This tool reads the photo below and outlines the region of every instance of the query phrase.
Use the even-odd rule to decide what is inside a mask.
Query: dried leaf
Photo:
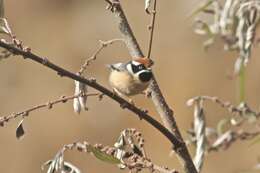
[[[2,33],[10,35],[12,34],[11,30],[7,21],[5,17],[4,19],[4,1],[2,0],[0,0],[0,33]]]
[[[111,155],[107,154],[92,146],[89,146],[88,149],[93,153],[96,158],[102,161],[113,164],[120,164],[121,162],[120,160],[116,158]]]
[[[80,114],[81,110],[88,110],[86,103],[87,99],[87,97],[85,96],[87,92],[87,86],[85,84],[78,82],[80,81],[75,81],[75,93],[73,94],[78,95],[80,96],[76,98],[74,98],[73,107],[75,112],[79,114]]]
[[[229,143],[233,138],[234,133],[230,130],[228,131],[220,136],[219,136],[217,140],[214,140],[216,141],[212,144],[212,148],[216,148],[224,144],[225,143]]]
[[[43,170],[45,166],[49,166],[48,167],[47,173],[54,173],[60,171],[58,170],[63,170],[64,166],[63,150],[62,152],[62,150],[58,152],[55,156],[53,160],[49,160],[42,165],[41,167]]]
[[[12,33],[8,23],[6,19],[4,18],[0,18],[0,33],[11,35]]]
[[[16,138],[19,140],[21,140],[25,134],[25,130],[24,130],[23,126],[22,122],[23,124],[23,120],[21,120],[16,130]]]
[[[79,100],[79,98],[74,98],[73,100],[73,104],[74,112],[78,113],[79,115],[81,111],[81,106]]]
[[[149,9],[151,2],[151,0],[145,0],[145,10],[149,15],[150,13]]]
[[[80,96],[79,99],[79,101],[81,109],[86,110],[87,112],[88,109],[86,104],[87,98],[86,96]]]
[[[206,134],[205,136],[206,122],[205,115],[203,107],[203,100],[200,99],[196,101],[194,108],[194,130],[196,141],[196,153],[193,160],[195,166],[199,173],[201,170],[205,159],[206,143]]]
[[[118,139],[116,143],[113,145],[117,148],[121,148],[125,146],[126,144],[126,142],[124,136],[121,134]]]
[[[62,173],[81,173],[81,171],[75,166],[68,162],[64,162],[64,167]]]

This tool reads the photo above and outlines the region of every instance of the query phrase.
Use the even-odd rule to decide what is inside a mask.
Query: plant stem
[[[246,66],[242,65],[239,73],[238,80],[238,90],[239,88],[238,99],[239,103],[244,102],[245,100],[245,77],[246,79],[245,74],[245,67]]]

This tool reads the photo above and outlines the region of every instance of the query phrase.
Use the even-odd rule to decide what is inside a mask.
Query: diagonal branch
[[[62,77],[65,77],[78,81],[91,87],[99,91],[113,100],[117,102],[121,105],[121,107],[129,110],[142,119],[143,119],[152,126],[158,130],[175,146],[176,146],[175,151],[178,152],[177,149],[181,147],[180,146],[184,145],[184,143],[179,141],[171,132],[151,116],[145,111],[138,108],[134,105],[128,102],[123,98],[115,94],[108,89],[103,86],[95,81],[96,80],[87,79],[83,77],[73,73],[51,62],[46,58],[43,58],[34,54],[29,51],[22,50],[7,43],[2,41],[0,41],[0,47],[4,48],[11,52],[15,55],[21,55],[23,58],[32,60],[47,67],[52,70],[58,72],[56,73]]]
[[[173,148],[181,159],[181,161],[187,173],[197,173],[197,171],[193,163],[192,159],[186,146],[184,142],[183,141],[181,134],[177,126],[175,119],[173,115],[173,112],[166,102],[165,98],[164,98],[160,89],[156,81],[155,77],[154,77],[149,88],[152,92],[151,96],[156,109],[160,116],[165,126],[178,140],[181,145],[179,146],[173,146]],[[133,58],[138,57],[144,57],[144,56],[138,43],[133,33],[129,24],[122,8],[119,0],[104,0],[109,3],[111,11],[114,13],[118,23],[118,27],[121,33],[123,38],[124,38],[129,51],[129,52]]]

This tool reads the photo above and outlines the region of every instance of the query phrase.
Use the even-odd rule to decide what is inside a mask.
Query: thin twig
[[[209,152],[214,151],[218,151],[220,149],[226,150],[227,149],[234,143],[239,140],[250,140],[259,135],[260,135],[260,131],[258,128],[258,130],[253,132],[249,132],[242,130],[235,131],[231,130],[228,131],[215,140],[213,143],[209,144],[208,151]]]
[[[63,96],[58,99],[41,104],[37,105],[20,112],[14,113],[13,114],[1,117],[0,118],[0,125],[3,126],[4,126],[4,124],[15,118],[29,116],[29,112],[30,113],[34,111],[39,110],[39,109],[47,107],[49,109],[50,109],[55,105],[59,103],[65,103],[70,100],[73,100],[75,98],[80,97],[80,95],[74,95],[70,96]],[[95,93],[89,93],[91,94],[87,94],[86,97],[93,96],[97,96],[101,94]]]
[[[142,119],[162,133],[172,144],[173,145],[176,152],[180,152],[177,150],[183,146],[183,145],[186,146],[184,142],[180,141],[166,128],[159,122],[153,118],[145,111],[136,107],[136,106],[128,102],[128,101],[121,97],[115,94],[111,91],[98,83],[97,82],[96,80],[89,80],[83,77],[73,73],[51,62],[46,58],[42,58],[30,52],[22,50],[18,48],[4,42],[0,41],[0,47],[4,48],[16,55],[20,55],[24,58],[30,59],[49,68],[50,69],[57,72],[57,74],[61,76],[62,77],[67,77],[74,80],[78,81],[91,87],[99,91],[120,104],[122,108],[125,108],[129,110]]]
[[[86,69],[88,65],[91,65],[89,64],[96,60],[98,54],[106,47],[107,47],[107,46],[119,41],[125,41],[122,39],[113,39],[111,40],[105,41],[99,40],[100,45],[99,46],[99,47],[93,54],[90,58],[86,59],[84,63],[81,67],[78,73],[80,75],[82,75]]]
[[[151,22],[149,26],[148,27],[149,31],[150,29],[149,45],[148,43],[149,46],[147,56],[147,58],[150,58],[151,56],[152,49],[153,39],[155,26],[156,12],[157,12],[156,10],[157,4],[157,0],[154,0],[153,11],[149,12],[151,13]]]
[[[193,99],[202,98],[200,99],[207,100],[212,101],[212,102],[217,104],[222,107],[227,109],[230,113],[234,114],[236,113],[240,115],[242,115],[244,113],[249,113],[255,115],[257,118],[260,117],[260,112],[257,112],[253,110],[249,107],[248,106],[247,104],[243,103],[239,104],[241,105],[235,106],[230,103],[231,102],[223,101],[217,97],[207,96],[200,96],[192,98]]]
[[[182,137],[176,122],[175,118],[174,118],[172,109],[170,108],[162,94],[162,93],[156,81],[155,77],[153,77],[153,78],[149,87],[149,88],[151,92],[151,97],[156,109],[160,116],[162,120],[164,125],[175,137],[181,145],[176,146],[176,145],[173,146],[173,150],[180,156],[180,159],[186,172],[189,173],[197,173],[197,171],[193,163],[191,155],[190,155],[185,143]],[[113,0],[113,2],[110,1],[108,2],[111,7],[112,4],[111,11],[114,13],[118,23],[118,27],[125,41],[130,54],[133,58],[140,57],[144,57],[144,56],[140,47],[135,37],[126,17],[122,8],[119,0]],[[106,2],[109,0],[105,0]]]

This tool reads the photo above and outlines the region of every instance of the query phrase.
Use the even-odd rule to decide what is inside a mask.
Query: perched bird
[[[130,61],[126,63],[118,63],[109,65],[110,71],[109,82],[111,86],[116,93],[121,96],[125,96],[127,97],[142,93],[145,89],[146,90],[150,82],[152,77],[152,73],[150,68],[149,68],[152,64],[152,60],[145,58],[137,58],[135,59]]]

